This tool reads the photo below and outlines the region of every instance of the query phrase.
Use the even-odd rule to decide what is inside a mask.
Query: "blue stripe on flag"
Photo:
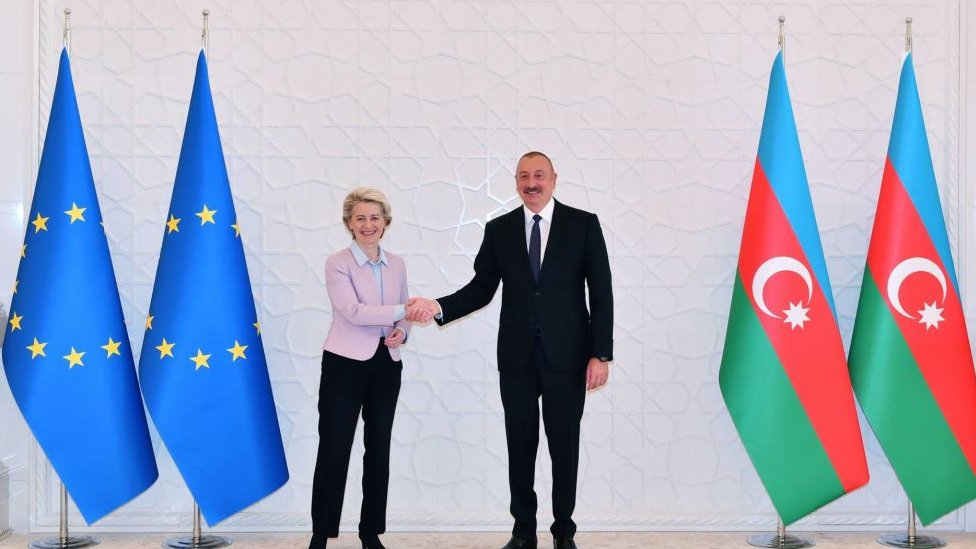
[[[912,60],[912,55],[908,54],[905,58],[900,78],[896,106],[889,144],[888,156],[903,185],[911,199],[951,279],[955,291],[959,296],[959,289],[947,235],[936,182]]]
[[[837,315],[805,171],[785,74],[782,51],[776,56],[771,72],[767,101],[758,150],[759,162],[785,214],[795,233],[830,307],[836,322]]]

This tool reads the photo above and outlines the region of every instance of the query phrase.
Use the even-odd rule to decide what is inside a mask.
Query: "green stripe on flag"
[[[722,394],[743,443],[778,513],[785,524],[790,524],[843,494],[844,489],[777,355],[756,315],[737,272],[733,295],[729,325],[719,377]]]
[[[849,359],[852,382],[856,396],[882,447],[924,525],[928,524],[969,501],[976,490],[976,479],[918,367],[906,342],[881,295],[870,272],[866,269],[862,287]]]

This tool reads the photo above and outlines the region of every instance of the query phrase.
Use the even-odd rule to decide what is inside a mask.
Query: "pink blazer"
[[[333,320],[322,349],[351,359],[363,361],[372,357],[376,351],[381,329],[383,335],[389,335],[397,326],[409,334],[410,324],[407,320],[393,321],[395,305],[407,303],[408,297],[405,264],[402,258],[384,250],[388,264],[382,266],[384,296],[382,300],[370,264],[359,266],[350,249],[346,248],[329,257],[325,265],[326,290],[332,306]],[[389,351],[393,360],[400,360],[400,350],[392,347]]]

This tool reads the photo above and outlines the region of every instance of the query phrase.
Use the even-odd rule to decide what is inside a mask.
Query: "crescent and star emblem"
[[[942,292],[942,303],[944,303],[947,290],[947,284],[945,276],[939,266],[931,260],[921,257],[913,257],[901,261],[890,273],[887,284],[887,295],[889,300],[896,312],[906,318],[917,319],[919,323],[925,324],[927,330],[932,327],[939,328],[939,322],[945,320],[941,313],[945,310],[937,307],[937,300],[933,299],[932,303],[927,303],[923,300],[923,309],[918,311],[918,317],[908,313],[900,302],[899,291],[906,278],[915,273],[926,273],[932,276],[939,282]]]
[[[783,311],[784,317],[774,313],[767,307],[763,294],[766,283],[775,275],[782,272],[791,272],[801,276],[807,287],[807,304],[811,303],[813,286],[811,274],[807,268],[797,259],[786,256],[777,256],[769,259],[762,263],[756,271],[752,285],[752,293],[758,307],[765,314],[773,318],[783,318],[783,323],[789,323],[792,330],[798,327],[805,328],[804,323],[811,320],[807,315],[809,307],[804,308],[802,297],[795,303],[789,300],[790,308]]]

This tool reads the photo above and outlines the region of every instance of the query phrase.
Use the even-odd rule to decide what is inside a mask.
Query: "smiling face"
[[[552,197],[556,183],[557,175],[547,157],[540,155],[525,156],[518,162],[515,175],[517,191],[526,206],[535,213],[541,211]]]
[[[380,204],[373,202],[357,202],[353,207],[347,225],[357,243],[364,248],[377,246],[385,231],[387,224]]]

